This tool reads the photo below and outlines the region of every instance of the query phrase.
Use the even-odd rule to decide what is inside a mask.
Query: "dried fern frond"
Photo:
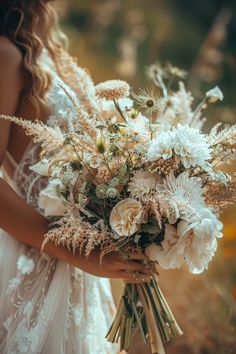
[[[81,104],[89,114],[93,114],[98,112],[98,106],[97,99],[95,93],[95,86],[92,79],[86,70],[78,66],[75,59],[70,56],[65,50],[58,48],[57,50],[55,63],[62,79],[67,83],[78,96]]]
[[[52,223],[49,231],[45,235],[44,241],[42,245],[42,250],[49,241],[51,241],[55,244],[59,246],[66,246],[69,251],[74,251],[79,250],[81,255],[84,250],[84,254],[87,258],[93,249],[99,246],[101,248],[111,240],[111,234],[105,227],[102,220],[95,225],[90,224],[79,217],[75,217],[73,214],[69,214]]]
[[[221,124],[217,124],[217,125],[213,127],[209,135],[209,142],[211,146],[215,146],[221,144],[226,146],[229,147],[232,145],[236,146],[236,125],[231,125],[233,126],[226,125],[223,129],[219,131],[219,126],[220,128]]]
[[[61,85],[59,85],[63,90],[73,105],[77,116],[73,118],[71,122],[70,119],[70,115],[68,115],[68,127],[70,132],[72,133],[76,131],[81,131],[91,137],[96,137],[96,133],[94,129],[94,127],[97,125],[92,123],[92,121],[95,116],[97,120],[102,120],[98,118],[102,118],[98,114],[94,115],[90,115],[78,104],[65,86]]]
[[[0,115],[0,119],[3,119],[14,123],[22,127],[25,131],[27,135],[32,136],[34,143],[41,143],[42,149],[46,152],[50,152],[58,149],[64,145],[65,138],[59,127],[52,128],[43,123],[39,121],[34,122],[13,116]]]
[[[222,210],[224,208],[235,203],[236,201],[236,177],[235,177],[226,185],[222,183],[213,182],[209,184],[208,183],[207,189],[205,195],[205,200],[207,205],[210,206],[217,207]]]
[[[212,159],[213,165],[218,167],[222,165],[223,163],[224,165],[226,164],[230,165],[232,162],[236,160],[236,143],[235,146],[229,146],[219,144],[219,145],[215,147],[212,153]]]

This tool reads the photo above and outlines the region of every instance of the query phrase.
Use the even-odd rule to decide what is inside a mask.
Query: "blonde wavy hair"
[[[35,107],[37,114],[39,114],[41,104],[45,105],[44,98],[50,86],[51,80],[50,75],[43,70],[38,63],[38,59],[43,48],[46,47],[54,60],[56,61],[56,55],[57,51],[65,47],[65,35],[59,30],[58,23],[58,18],[52,0],[5,0],[0,2],[0,35],[4,36],[17,46],[23,55],[23,71],[25,83],[23,93]],[[36,30],[39,23],[43,23],[46,35],[43,42],[37,34]]]

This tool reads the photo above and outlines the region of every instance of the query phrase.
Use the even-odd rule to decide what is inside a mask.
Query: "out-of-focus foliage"
[[[70,38],[72,53],[78,56],[81,64],[90,68],[96,80],[102,80],[113,77],[122,77],[137,85],[144,83],[144,66],[156,61],[170,61],[190,71],[189,81],[196,93],[216,83],[220,85],[226,95],[225,104],[235,105],[234,94],[236,90],[236,2],[232,0],[145,0],[89,0],[70,0],[64,8],[63,25]]]

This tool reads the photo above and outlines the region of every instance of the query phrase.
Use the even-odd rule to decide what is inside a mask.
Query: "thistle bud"
[[[132,108],[130,112],[130,117],[131,119],[135,119],[137,117],[138,111],[134,108]]]
[[[103,138],[101,137],[103,136],[98,136],[96,140],[96,146],[99,153],[103,154],[105,152],[106,148],[105,142]]]
[[[101,199],[103,199],[107,198],[107,192],[108,186],[105,184],[101,184],[97,186],[96,189],[96,196]]]
[[[112,187],[111,187],[107,189],[107,196],[110,198],[116,198],[119,194],[118,190],[116,188]]]

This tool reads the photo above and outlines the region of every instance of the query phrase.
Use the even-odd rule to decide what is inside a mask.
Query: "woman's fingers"
[[[134,253],[129,254],[128,259],[131,260],[145,260],[145,256],[141,253],[136,252]]]
[[[125,271],[120,271],[119,274],[119,278],[123,280],[124,282],[129,284],[130,283],[142,283],[149,282],[151,278],[151,277],[146,275],[136,274]]]
[[[153,271],[145,266],[144,264],[137,262],[133,261],[129,261],[125,263],[125,269],[130,272],[135,272],[148,275],[152,275],[153,273]]]
[[[123,261],[134,260],[145,260],[145,256],[143,254],[136,252],[130,253],[126,255],[127,254],[123,254],[120,252],[116,251],[106,255],[110,258],[114,260],[120,261],[125,262]]]

